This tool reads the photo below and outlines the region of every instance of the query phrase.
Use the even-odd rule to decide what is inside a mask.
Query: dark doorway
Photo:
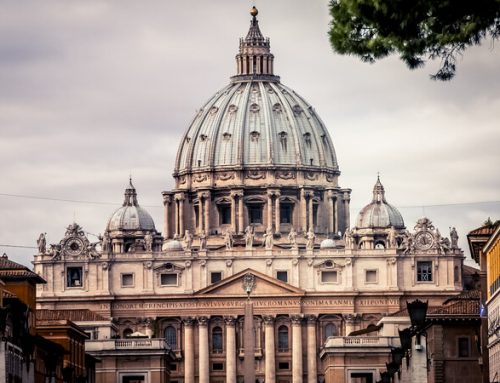
[[[351,378],[350,382],[353,383],[373,383],[373,375],[372,373],[364,372],[352,372],[350,376]]]

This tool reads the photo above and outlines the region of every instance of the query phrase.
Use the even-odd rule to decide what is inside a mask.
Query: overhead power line
[[[13,194],[5,193],[0,193],[0,196],[18,198],[28,199],[45,200],[59,202],[63,202],[83,204],[96,205],[101,205],[120,206],[119,203],[99,201],[80,200],[70,199],[65,199],[61,198],[30,195]],[[450,203],[432,204],[410,205],[395,205],[396,207],[401,208],[413,208],[434,207],[457,206],[473,205],[484,204],[500,204],[500,200],[495,200],[491,201],[480,201],[462,202]],[[162,208],[162,205],[140,205],[144,207],[155,208]],[[359,207],[353,206],[351,207],[355,209],[359,209],[363,207],[361,206]]]

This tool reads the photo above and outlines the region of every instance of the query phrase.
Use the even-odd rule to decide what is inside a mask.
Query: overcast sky
[[[107,1],[4,1],[0,2],[0,202],[0,250],[22,264],[30,263],[35,249],[6,247],[2,245],[34,246],[40,232],[46,232],[49,244],[60,241],[67,225],[76,220],[88,233],[102,233],[111,214],[122,202],[124,189],[131,172],[141,205],[147,206],[161,232],[161,191],[172,188],[173,163],[179,141],[195,113],[211,95],[227,84],[234,72],[238,41],[248,30],[252,2],[231,0]],[[456,225],[462,246],[467,253],[465,234],[481,224],[487,217],[500,218],[500,70],[500,49],[489,42],[469,50],[459,59],[457,77],[449,84],[428,80],[439,64],[429,62],[425,68],[411,72],[395,56],[371,65],[333,53],[327,39],[329,20],[327,1],[257,0],[261,31],[271,38],[271,49],[275,56],[275,73],[315,107],[332,135],[342,173],[339,185],[352,188],[352,223],[359,209],[369,202],[378,171],[389,202],[399,207],[410,230],[423,214],[433,220],[443,234]],[[94,202],[80,203],[8,196],[4,194]]]

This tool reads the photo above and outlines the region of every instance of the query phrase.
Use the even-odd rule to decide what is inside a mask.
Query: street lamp
[[[392,360],[392,361],[398,365],[401,365],[405,352],[402,348],[398,347],[399,348],[394,348],[391,350]]]
[[[410,317],[411,323],[413,328],[418,331],[422,330],[425,326],[426,316],[428,306],[428,302],[423,302],[418,299],[412,302],[407,302],[407,309]]]

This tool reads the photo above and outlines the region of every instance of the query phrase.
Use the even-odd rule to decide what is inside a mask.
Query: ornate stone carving
[[[301,325],[303,320],[304,315],[302,314],[293,314],[292,313],[291,318],[292,325]]]
[[[269,266],[271,266],[273,262],[273,259],[267,259],[266,261],[266,265]]]
[[[309,180],[317,180],[319,177],[318,173],[314,172],[305,172],[305,178]]]
[[[209,179],[209,176],[205,173],[199,173],[195,175],[194,176],[194,181],[198,183],[205,181]]]
[[[266,176],[265,172],[256,170],[249,170],[251,171],[247,171],[244,178],[257,180],[260,179],[265,179],[266,177]]]
[[[233,262],[232,260],[227,260],[226,263],[226,267],[228,267],[228,268],[232,266]]]
[[[190,251],[192,246],[193,239],[193,235],[191,234],[189,230],[185,230],[185,234],[183,240],[184,249],[188,251]]]
[[[152,252],[153,248],[153,237],[151,233],[149,232],[148,231],[145,235],[144,240],[145,250],[148,252]]]
[[[252,112],[256,113],[260,111],[260,106],[258,104],[254,103],[250,105],[249,110]]]
[[[148,270],[152,268],[153,263],[151,261],[147,261],[143,263],[144,269],[147,269]]]
[[[235,326],[236,320],[236,318],[232,316],[224,316],[224,321],[227,327],[228,326]]]
[[[209,322],[209,317],[205,316],[201,316],[197,318],[197,319],[199,326],[207,326]]]
[[[189,260],[186,260],[185,262],[185,266],[186,268],[190,268],[192,264],[193,263]]]
[[[276,171],[275,176],[276,178],[280,179],[284,179],[286,180],[291,179],[295,179],[296,175],[295,176],[295,172],[289,171]]]
[[[195,319],[191,317],[186,317],[181,319],[185,327],[193,327],[195,322]]]
[[[253,290],[254,289],[256,284],[256,280],[254,275],[250,273],[247,273],[243,278],[243,283],[242,281],[244,291],[248,294],[246,295],[250,295]]]
[[[316,324],[317,320],[317,316],[313,315],[307,315],[306,318],[308,324]]]
[[[264,324],[270,326],[274,325],[275,319],[275,317],[270,315],[264,315],[263,318]]]
[[[234,173],[232,172],[222,172],[217,174],[217,179],[220,180],[225,181],[230,179],[234,179],[235,177]]]
[[[181,184],[185,184],[186,182],[186,176],[181,176],[177,179],[179,179],[179,183]]]
[[[333,182],[335,180],[335,176],[331,174],[326,174],[326,178],[325,176],[327,182]]]

